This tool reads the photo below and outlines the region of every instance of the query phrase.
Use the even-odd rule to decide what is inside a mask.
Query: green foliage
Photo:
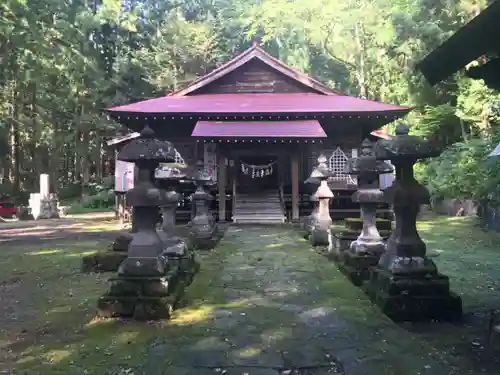
[[[98,193],[87,198],[85,200],[73,203],[68,207],[67,213],[72,214],[77,213],[94,212],[109,211],[114,208],[115,200],[115,195],[113,190],[103,190]]]
[[[500,203],[500,191],[498,187],[500,183],[500,163],[498,158],[487,159],[487,155],[495,145],[482,138],[472,138],[467,143],[459,142],[450,146],[437,158],[427,163],[424,168],[420,168],[417,174],[418,178],[428,186],[431,195],[434,199],[451,198],[473,199],[478,200],[487,198],[496,203]]]
[[[5,189],[21,199],[22,191],[35,191],[38,174],[49,171],[62,200],[98,195],[92,184],[102,184],[104,161],[115,157],[102,146],[102,138],[124,131],[119,125],[102,116],[102,109],[113,105],[151,98],[182,87],[198,76],[206,73],[257,41],[276,57],[339,90],[370,99],[411,106],[415,109],[406,119],[414,134],[426,137],[444,148],[454,144],[439,160],[420,167],[419,173],[437,195],[478,196],[474,183],[481,180],[481,188],[496,180],[493,172],[473,165],[480,164],[483,151],[494,143],[492,138],[499,121],[496,107],[499,97],[481,83],[458,75],[432,89],[415,70],[415,63],[438,45],[487,3],[483,0],[441,0],[434,2],[423,0],[347,0],[235,0],[139,1],[107,0],[96,2],[49,0],[7,0],[2,3],[0,17],[0,173],[11,181]],[[433,183],[431,176],[435,171],[446,171]],[[461,187],[458,181],[463,178],[467,181]],[[460,171],[451,171],[457,164]]]

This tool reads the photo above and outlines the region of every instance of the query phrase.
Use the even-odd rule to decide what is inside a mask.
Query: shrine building
[[[107,109],[109,116],[135,133],[107,143],[115,146],[136,137],[146,124],[153,129],[158,137],[172,142],[177,150],[177,162],[191,164],[203,159],[207,171],[217,183],[214,189],[216,198],[214,208],[220,220],[227,220],[239,223],[279,223],[299,220],[300,215],[309,215],[309,198],[315,188],[304,183],[310,174],[320,153],[328,158],[329,167],[333,175],[328,182],[335,195],[331,207],[332,217],[339,218],[359,215],[359,207],[353,207],[350,197],[356,189],[356,180],[343,172],[347,158],[356,157],[363,138],[388,137],[377,129],[407,114],[409,108],[352,97],[331,89],[314,79],[286,65],[255,44],[253,46],[208,74],[197,79],[186,87],[162,97]]]

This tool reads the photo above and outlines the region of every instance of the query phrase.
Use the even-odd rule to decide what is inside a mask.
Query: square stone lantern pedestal
[[[206,191],[206,187],[213,185],[214,183],[206,171],[202,160],[197,162],[195,169],[192,172],[190,177],[194,182],[196,186],[196,190],[191,197],[194,208],[194,215],[189,224],[190,236],[195,248],[201,250],[209,250],[213,249],[220,239],[222,234],[219,231],[219,227],[210,211],[210,204],[213,199],[212,195]]]
[[[396,178],[392,186],[384,191],[384,199],[392,205],[395,215],[395,228],[387,242],[385,251],[382,255],[377,266],[371,268],[370,280],[366,286],[369,296],[389,317],[396,321],[437,320],[456,320],[462,316],[462,303],[460,297],[451,292],[448,277],[439,273],[433,261],[426,256],[426,245],[418,234],[416,223],[421,204],[428,204],[430,198],[427,189],[414,179],[413,165],[419,160],[438,156],[441,152],[427,141],[418,137],[409,135],[409,128],[404,125],[398,125],[395,138],[388,140],[379,140],[374,147],[375,157],[379,160],[390,160],[395,167]]]
[[[183,294],[185,286],[189,284],[189,277],[190,273],[185,270],[184,253],[180,254],[177,244],[170,246],[161,239],[156,230],[158,220],[159,208],[174,199],[168,191],[161,189],[154,185],[154,172],[160,162],[172,163],[175,159],[175,151],[171,143],[155,139],[153,130],[146,126],[141,133],[141,137],[132,141],[121,150],[117,159],[135,163],[138,168],[138,182],[135,187],[127,192],[127,200],[133,206],[137,225],[136,231],[129,245],[127,258],[120,264],[117,277],[111,279],[110,290],[98,300],[99,315],[106,317],[116,316],[131,317],[138,320],[149,320],[165,318],[169,318],[172,311],[178,304]]]
[[[358,190],[353,194],[352,201],[360,203],[361,210],[362,228],[360,233],[356,240],[352,241],[348,249],[340,252],[340,259],[339,268],[355,285],[360,286],[364,280],[369,279],[370,273],[370,268],[377,265],[380,258],[385,249],[385,245],[377,227],[376,216],[377,203],[383,202],[383,194],[379,187],[379,178],[380,174],[389,173],[393,171],[393,167],[386,162],[376,159],[373,153],[373,143],[366,139],[362,144],[360,157],[349,159],[345,167],[345,172],[358,177]]]

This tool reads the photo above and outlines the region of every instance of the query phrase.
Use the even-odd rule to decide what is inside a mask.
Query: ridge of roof
[[[259,60],[273,69],[306,86],[316,91],[320,94],[327,95],[346,95],[342,93],[331,89],[317,80],[287,65],[264,50],[256,42],[251,47],[231,59],[207,74],[196,79],[186,87],[172,92],[167,96],[184,96],[189,94],[230,73],[253,59]]]

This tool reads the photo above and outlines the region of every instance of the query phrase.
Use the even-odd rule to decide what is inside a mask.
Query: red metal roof
[[[211,137],[215,138],[222,137],[263,137],[308,138],[324,138],[328,137],[317,120],[298,120],[296,121],[250,121],[246,122],[204,121],[198,121],[192,133],[193,137]]]
[[[311,93],[254,93],[250,94],[211,94],[191,96],[166,96],[107,109],[112,113],[136,113],[159,114],[208,114],[212,113],[223,114],[246,114],[259,113],[268,114],[309,113],[323,113],[352,114],[376,112],[392,112],[402,115],[407,113],[410,109],[406,107],[397,106],[348,96],[315,94]]]

